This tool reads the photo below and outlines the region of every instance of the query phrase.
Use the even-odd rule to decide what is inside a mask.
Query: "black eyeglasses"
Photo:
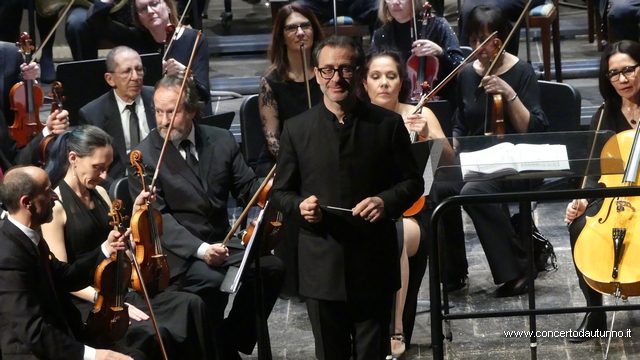
[[[291,24],[284,26],[284,31],[288,33],[293,33],[297,31],[299,27],[300,28],[304,31],[308,31],[312,29],[311,23],[309,22],[303,22],[299,24]]]
[[[612,82],[618,81],[620,77],[620,74],[624,75],[625,78],[629,79],[629,78],[634,76],[636,71],[636,69],[640,64],[638,64],[631,66],[627,66],[619,70],[615,70],[609,71],[606,75],[607,78]]]
[[[154,11],[156,11],[161,3],[161,1],[155,0],[144,6],[142,7],[136,8],[136,11],[139,15],[143,16],[148,14],[149,12],[149,8],[150,8]]]
[[[343,66],[337,69],[330,67],[318,68],[322,78],[328,80],[332,79],[337,70],[341,78],[347,79],[352,78],[359,67]]]

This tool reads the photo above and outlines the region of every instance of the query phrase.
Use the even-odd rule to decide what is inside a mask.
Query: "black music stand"
[[[195,122],[203,125],[212,126],[224,129],[229,130],[233,121],[235,117],[235,111],[231,111],[214,115],[204,116],[201,118],[196,118]]]
[[[66,99],[64,103],[64,109],[69,112],[70,125],[78,125],[78,114],[80,109],[89,102],[108,92],[111,88],[105,81],[104,76],[106,69],[105,59],[96,59],[92,60],[78,61],[59,64],[56,69],[56,79],[62,83]],[[142,63],[145,68],[144,85],[154,86],[157,81],[162,77],[162,59],[160,54],[145,54],[141,55]]]
[[[519,202],[521,215],[531,213],[531,201],[628,196],[638,192],[638,187],[581,190],[531,191],[504,193],[455,196],[445,199],[434,210],[431,217],[432,239],[430,250],[429,273],[429,287],[431,306],[431,335],[433,359],[444,359],[443,339],[453,340],[449,321],[459,319],[516,316],[529,316],[529,322],[531,359],[537,359],[536,315],[595,311],[596,309],[583,307],[542,309],[536,308],[533,270],[533,266],[529,266],[528,301],[528,310],[507,310],[476,313],[449,314],[446,272],[441,275],[439,253],[441,252],[436,225],[441,215],[448,209],[454,206],[510,202]],[[524,181],[549,177],[579,177],[621,173],[625,170],[623,161],[613,153],[608,157],[598,158],[605,143],[615,135],[612,131],[576,131],[572,132],[541,133],[467,137],[457,138],[460,144],[456,147],[463,152],[484,149],[502,142],[537,144],[562,144],[566,145],[569,169],[558,171],[530,171],[506,176],[499,179]],[[436,181],[461,181],[461,167],[457,161],[451,164],[440,163],[434,176]],[[521,216],[521,232],[520,237],[523,243],[528,243],[527,250],[528,263],[533,265],[532,234],[531,216]],[[621,306],[613,307],[601,307],[596,310],[632,310],[640,307]],[[593,146],[594,150],[593,155],[589,152]],[[482,165],[493,165],[488,161]],[[442,279],[443,289],[439,288]],[[443,332],[443,322],[446,328]]]

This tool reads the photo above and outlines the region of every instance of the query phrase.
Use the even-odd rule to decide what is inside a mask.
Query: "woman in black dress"
[[[105,189],[97,185],[102,181],[113,158],[113,151],[109,135],[95,126],[85,125],[63,134],[58,139],[46,170],[61,201],[55,204],[52,221],[42,228],[43,234],[51,250],[60,260],[71,263],[91,252],[102,243],[112,229],[109,223],[110,199]],[[151,302],[169,358],[216,359],[212,325],[204,302],[197,296],[182,292],[163,291],[154,296]],[[146,311],[147,307],[144,298],[136,292],[131,291],[124,295],[131,321],[127,334],[121,341],[123,345],[141,350],[151,359],[161,359],[160,349],[152,323]],[[74,303],[85,317],[92,309],[97,293],[93,286],[74,293]],[[142,204],[149,193],[144,191],[136,200],[135,204]],[[94,274],[86,274],[92,278]]]
[[[605,110],[600,127],[598,123],[601,117],[602,108],[592,117],[590,129],[611,130],[618,133],[628,130],[636,129],[640,114],[640,76],[638,76],[638,65],[640,61],[640,44],[633,41],[625,40],[611,45],[605,49],[601,57],[599,81],[600,92],[605,101]],[[565,221],[571,224],[569,228],[571,248],[573,252],[577,240],[586,223],[586,216],[596,216],[602,205],[602,199],[579,199],[569,203],[566,210]],[[583,330],[593,332],[606,330],[606,312],[588,312],[575,333],[580,334]],[[603,299],[602,295],[587,285],[580,270],[576,267],[576,272],[580,288],[585,298],[587,306],[603,306]],[[587,181],[586,187],[597,187],[598,178],[589,177]],[[571,342],[583,342],[591,338],[577,336],[567,338]]]
[[[93,3],[87,15],[87,23],[93,32],[99,32],[101,36],[115,45],[125,45],[134,49],[140,54],[155,53],[164,53],[165,42],[167,38],[166,25],[178,26],[178,16],[174,0],[133,0],[132,13],[134,27],[129,27],[112,20],[108,15],[114,4],[114,0],[100,0]],[[174,34],[174,39],[163,63],[163,70],[165,75],[183,74],[188,63],[197,37],[197,30],[184,27],[177,27]],[[209,75],[209,51],[206,36],[202,35],[199,39],[191,71],[194,78],[200,99],[205,105],[204,115],[212,115],[210,94]]]

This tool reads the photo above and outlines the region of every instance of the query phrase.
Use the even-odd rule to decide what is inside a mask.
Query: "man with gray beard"
[[[157,127],[134,150],[141,150],[146,172],[146,184],[151,184],[151,178],[155,172],[165,137],[169,138],[160,170],[155,183],[157,200],[155,206],[162,214],[163,226],[162,245],[167,254],[171,272],[171,288],[198,294],[207,303],[217,329],[217,341],[221,359],[240,359],[238,351],[250,355],[256,343],[256,317],[254,297],[254,272],[250,269],[246,270],[229,316],[223,320],[228,295],[219,290],[228,268],[239,264],[244,254],[244,247],[222,246],[222,242],[230,228],[227,211],[229,193],[241,203],[248,203],[259,187],[261,182],[247,165],[232,134],[227,130],[193,123],[193,118],[201,111],[195,87],[191,81],[187,81],[181,103],[177,108],[171,134],[166,134],[178,99],[183,78],[167,75],[156,84],[153,100]],[[281,261],[272,255],[260,258],[260,269],[263,282],[264,311],[269,314],[277,298],[283,279],[283,269]],[[129,172],[129,183],[131,194],[140,194],[142,183],[139,177]]]

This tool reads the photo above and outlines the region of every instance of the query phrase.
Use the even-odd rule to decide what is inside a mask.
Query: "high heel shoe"
[[[505,283],[501,286],[493,293],[496,298],[510,297],[524,294],[528,292],[528,280],[527,276],[522,276],[522,277],[511,280]]]
[[[572,335],[578,335],[576,336],[571,336],[567,338],[567,341],[574,343],[579,343],[584,342],[591,339],[595,337],[594,331],[599,330],[603,333],[607,330],[607,321],[605,312],[589,312],[591,313],[586,313],[580,325],[576,330],[572,332]]]
[[[404,335],[401,333],[396,333],[391,336],[391,344],[392,360],[401,360],[405,359],[404,353],[406,349],[405,344]],[[396,345],[395,347],[394,349],[394,345]]]

